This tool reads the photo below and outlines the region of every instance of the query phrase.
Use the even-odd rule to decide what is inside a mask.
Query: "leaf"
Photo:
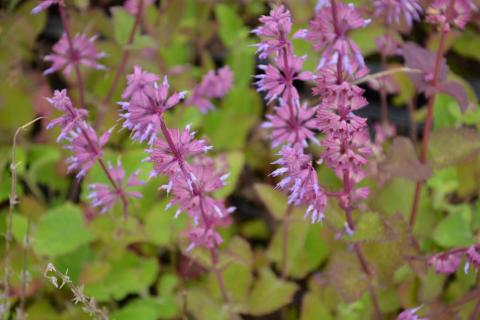
[[[386,155],[386,159],[379,165],[379,169],[395,177],[401,177],[413,181],[423,181],[429,178],[431,174],[431,171],[427,164],[423,164],[418,160],[415,149],[410,139],[403,137],[396,137]]]
[[[288,234],[287,251],[286,266],[288,273],[292,278],[301,279],[314,270],[328,257],[329,251],[328,245],[322,237],[322,230],[323,226],[320,224],[311,224],[303,219],[303,211],[297,209],[289,220],[287,230]],[[276,263],[278,269],[281,270],[282,258],[282,253],[284,230],[282,226],[276,231],[267,251],[267,255],[270,260]]]
[[[222,302],[213,299],[207,290],[199,287],[192,287],[187,290],[186,305],[191,316],[189,318],[201,320],[227,320],[231,319],[228,308],[229,306]]]
[[[459,163],[465,160],[480,150],[480,135],[476,130],[468,128],[445,128],[432,132],[428,150],[429,154],[429,160],[433,167],[440,168]]]
[[[50,210],[39,219],[36,231],[33,235],[34,240],[33,245],[34,250],[37,254],[50,256],[53,257],[71,252],[83,245],[93,241],[94,237],[86,227],[85,227],[81,211],[79,208],[70,204],[66,204]]]
[[[405,65],[410,68],[422,71],[419,73],[409,73],[410,76],[416,87],[418,91],[426,91],[431,86],[425,79],[425,74],[433,74],[435,67],[435,53],[421,47],[417,44],[412,42],[406,42],[403,47],[403,53],[405,61]],[[447,76],[448,68],[445,59],[442,58],[439,75],[438,82],[441,82],[445,80]]]
[[[282,280],[276,277],[270,269],[261,269],[259,277],[255,283],[248,299],[249,303],[248,314],[259,316],[268,314],[288,304],[292,301],[294,295],[298,288],[296,284]]]
[[[280,220],[284,218],[286,212],[287,206],[287,198],[281,191],[274,189],[271,185],[265,184],[257,183],[253,185],[257,194],[260,198],[262,202],[267,208],[271,215],[275,218]]]
[[[394,236],[392,228],[387,223],[378,213],[371,212],[362,213],[357,225],[355,231],[352,236],[345,239],[348,241],[358,242],[373,241],[385,241],[392,238]]]
[[[233,151],[228,153],[224,157],[228,166],[228,171],[230,175],[226,181],[227,185],[216,192],[215,191],[215,196],[219,198],[225,198],[231,194],[234,190],[236,185],[244,166],[245,158],[243,152],[237,151]],[[223,158],[222,154],[219,158]]]
[[[458,36],[453,44],[453,49],[457,52],[463,56],[476,59],[478,61],[480,61],[480,40],[477,35],[473,30],[467,29],[462,32],[459,37]]]
[[[113,26],[115,38],[116,42],[120,45],[123,46],[127,45],[128,41],[134,22],[135,18],[127,12],[124,8],[120,7],[112,7],[111,10],[113,17]]]
[[[149,210],[145,218],[145,231],[146,235],[151,242],[158,245],[165,246],[175,243],[176,237],[180,230],[184,228],[186,222],[185,219],[185,215],[181,215],[177,218],[175,218],[176,207],[172,207],[167,210],[165,208],[169,200],[163,199]]]
[[[104,270],[100,276],[96,276],[97,268],[87,268],[90,272],[82,274],[82,281],[85,285],[85,291],[87,295],[93,296],[99,301],[107,301],[112,299],[119,300],[124,298],[129,294],[137,294],[143,291],[155,281],[158,270],[158,265],[156,259],[141,258],[128,251],[123,251],[124,253],[119,257],[113,257],[102,267]]]
[[[25,216],[18,214],[13,214],[12,217],[12,233],[15,240],[19,243],[23,245],[24,243],[25,236],[27,232],[28,220]]]
[[[458,103],[462,112],[464,113],[467,109],[469,105],[469,103],[467,93],[464,88],[459,82],[453,81],[447,81],[442,83],[438,86],[438,90],[454,98]]]
[[[301,316],[300,320],[315,320],[320,319],[325,320],[329,320],[333,319],[328,309],[325,305],[320,298],[311,293],[308,293],[303,296],[301,311]]]
[[[464,246],[468,246],[474,243],[474,241],[470,227],[469,218],[471,218],[471,212],[462,209],[457,212],[451,213],[442,220],[435,228],[433,232],[433,238],[436,243],[441,246],[447,248],[459,247]]]
[[[245,28],[242,20],[237,14],[233,7],[225,4],[219,4],[215,6],[215,13],[216,19],[219,23],[219,35],[225,45],[229,47],[236,45],[239,39],[246,36],[248,33]]]
[[[164,297],[156,299],[152,298],[147,298],[137,299],[130,302],[127,305],[111,314],[111,320],[129,320],[133,319],[150,320],[155,320],[159,318],[171,318],[176,316],[179,310],[173,297],[163,298]]]
[[[365,292],[367,292],[369,279],[362,271],[360,266],[355,256],[351,253],[340,251],[335,251],[329,259],[328,272],[328,279],[331,285],[344,300],[348,303],[354,302],[362,297]]]

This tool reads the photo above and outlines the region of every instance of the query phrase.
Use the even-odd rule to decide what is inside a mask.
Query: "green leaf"
[[[311,224],[307,221],[303,219],[303,210],[298,209],[292,214],[296,217],[290,217],[288,225],[288,232],[287,251],[286,266],[289,276],[300,279],[305,277],[307,274],[315,269],[328,257],[329,249],[326,242],[322,237],[322,230],[323,226],[320,224]],[[267,255],[270,260],[276,262],[278,269],[281,268],[283,240],[284,232],[283,225],[276,231],[267,251]]]
[[[155,320],[159,318],[171,318],[177,316],[179,310],[174,299],[171,297],[166,298],[157,298],[159,299],[147,298],[137,299],[129,303],[124,307],[110,315],[112,320],[129,320],[133,319],[150,320]]]
[[[39,219],[36,231],[33,235],[34,240],[33,245],[34,250],[37,254],[50,256],[52,257],[72,252],[81,246],[94,240],[94,237],[86,227],[85,227],[81,211],[79,208],[71,204],[66,204],[50,210]]]
[[[371,241],[384,241],[391,237],[393,230],[386,222],[378,213],[371,212],[362,213],[357,225],[354,234],[350,237],[345,239],[348,241],[358,242]]]
[[[301,311],[301,316],[300,320],[315,320],[320,319],[325,320],[329,320],[333,319],[328,309],[324,304],[320,298],[311,293],[307,293],[307,294],[303,296]]]
[[[467,29],[458,37],[456,39],[453,45],[453,49],[460,54],[466,57],[473,58],[480,61],[480,40],[477,34],[471,30]]]
[[[124,298],[129,294],[137,294],[143,291],[154,282],[158,271],[158,265],[155,259],[151,259],[141,258],[128,251],[124,251],[124,254],[120,257],[113,257],[107,264],[103,266],[104,270],[98,277],[95,273],[99,272],[97,267],[88,269],[90,273],[84,274],[83,277],[85,285],[85,290],[86,294],[94,296],[99,301],[107,301],[112,299],[119,300]]]
[[[128,43],[128,39],[130,35],[134,22],[135,18],[127,12],[124,8],[120,7],[113,7],[111,10],[113,17],[113,26],[115,38],[116,41],[119,45],[124,46]]]
[[[185,219],[185,215],[181,215],[177,218],[175,218],[176,207],[172,207],[167,210],[164,209],[169,201],[164,199],[151,208],[147,214],[145,220],[145,230],[147,238],[154,244],[166,246],[175,243],[177,234],[184,228],[186,222]]]
[[[244,26],[241,17],[239,17],[233,7],[225,4],[220,4],[215,7],[215,14],[216,18],[219,23],[219,35],[225,45],[229,47],[232,47],[236,45],[239,39],[243,38],[249,33]]]
[[[215,196],[219,198],[225,198],[231,194],[234,190],[236,186],[239,177],[242,171],[244,166],[245,158],[243,153],[238,151],[233,151],[228,153],[224,156],[220,154],[220,159],[225,158],[228,165],[228,171],[230,175],[226,181],[227,185],[216,192],[215,191]]]
[[[268,314],[288,304],[292,301],[294,295],[298,288],[296,284],[282,280],[276,277],[270,269],[261,269],[260,274],[254,285],[248,300],[249,302],[249,307],[248,314],[258,316]]]
[[[463,206],[463,208],[446,216],[435,228],[433,235],[434,242],[443,247],[450,248],[470,245],[474,243],[469,221],[471,218],[471,213],[468,206]]]
[[[468,128],[445,128],[432,132],[428,150],[429,154],[429,160],[435,168],[441,168],[464,161],[480,149],[480,135],[476,130]]]
[[[280,191],[274,189],[271,185],[259,183],[254,184],[254,188],[257,194],[260,198],[263,204],[265,205],[272,216],[280,220],[284,218],[286,212],[287,206],[287,197]]]
[[[12,219],[12,231],[14,239],[19,243],[23,245],[25,237],[27,230],[28,220],[25,216],[18,214],[13,214]]]

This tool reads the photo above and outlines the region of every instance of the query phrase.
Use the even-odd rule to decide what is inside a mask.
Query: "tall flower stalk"
[[[152,162],[153,166],[152,177],[159,175],[167,176],[169,180],[167,184],[161,187],[172,197],[167,207],[176,205],[178,209],[175,217],[185,211],[192,219],[192,224],[187,233],[189,244],[187,251],[191,251],[194,247],[202,247],[210,252],[212,267],[225,304],[229,304],[230,300],[218,265],[219,261],[218,247],[223,241],[217,229],[229,223],[229,214],[233,212],[234,208],[225,206],[224,202],[213,197],[212,193],[224,186],[228,177],[224,167],[205,155],[212,147],[204,140],[196,139],[189,125],[183,129],[171,129],[167,127],[164,117],[166,111],[176,106],[185,96],[185,92],[179,92],[169,93],[169,83],[166,76],[161,84],[156,83],[160,78],[155,74],[143,71],[140,67],[136,66],[133,73],[127,77],[127,86],[122,95],[128,101],[121,102],[122,110],[121,116],[124,120],[123,127],[132,131],[132,139],[149,144],[147,161]]]
[[[435,61],[433,70],[429,70],[424,76],[424,80],[430,89],[426,92],[428,96],[427,111],[423,132],[423,137],[420,158],[421,163],[426,163],[426,159],[433,119],[433,114],[436,97],[438,89],[438,85],[444,71],[444,59],[446,39],[452,25],[457,27],[463,29],[470,18],[472,10],[472,7],[468,0],[434,0],[427,10],[427,21],[437,26],[440,33],[439,45],[435,54]],[[413,228],[415,224],[420,197],[421,190],[423,183],[422,181],[417,181],[415,188],[413,201],[410,213],[409,224]]]
[[[253,31],[264,40],[257,46],[260,58],[272,57],[272,64],[259,66],[265,73],[258,76],[257,86],[259,91],[267,93],[265,97],[269,103],[277,99],[278,104],[273,113],[268,115],[263,127],[271,129],[273,147],[281,146],[278,160],[273,163],[281,166],[271,174],[284,177],[276,186],[288,193],[288,205],[283,224],[281,271],[284,278],[287,274],[286,265],[289,213],[294,205],[305,205],[307,209],[305,214],[313,223],[323,221],[328,196],[336,198],[345,212],[346,218],[345,232],[350,235],[355,229],[352,212],[358,202],[367,197],[369,189],[356,187],[364,175],[362,167],[366,164],[370,152],[366,127],[366,119],[356,116],[353,112],[365,106],[367,102],[362,96],[363,90],[353,83],[368,73],[358,46],[346,34],[352,29],[359,28],[368,24],[368,20],[362,19],[358,11],[352,5],[336,4],[333,0],[331,5],[320,8],[311,22],[309,30],[300,30],[293,37],[305,38],[312,42],[314,49],[322,52],[316,75],[301,70],[305,57],[294,56],[292,45],[288,37],[291,29],[291,15],[282,5],[272,9],[269,16],[260,17],[261,26]],[[343,191],[330,192],[320,186],[311,156],[304,152],[309,142],[319,143],[314,135],[319,131],[323,132],[325,137],[320,143],[324,148],[319,163],[323,163],[332,168],[343,181]],[[316,85],[312,93],[321,97],[321,104],[312,108],[300,102],[300,98],[292,80],[316,80]],[[371,279],[372,273],[359,245],[353,245],[362,270]],[[376,319],[382,318],[374,287],[369,285]]]

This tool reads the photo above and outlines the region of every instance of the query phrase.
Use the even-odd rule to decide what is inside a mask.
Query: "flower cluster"
[[[426,18],[427,22],[437,25],[440,28],[444,28],[440,31],[447,32],[450,30],[450,26],[453,25],[462,30],[471,18],[472,13],[476,7],[470,0],[434,0],[427,9],[427,14]]]
[[[340,59],[346,70],[350,71],[354,70],[352,64],[356,63],[363,66],[364,60],[359,48],[347,35],[352,30],[364,27],[369,24],[370,20],[363,19],[359,11],[351,4],[337,3],[333,2],[336,9],[334,15],[332,14],[331,5],[324,5],[321,9],[316,12],[314,19],[310,22],[309,29],[300,33],[296,33],[301,37],[304,37],[312,43],[314,49],[322,52],[319,67],[327,65],[334,64]]]
[[[260,17],[261,26],[252,31],[263,39],[257,46],[261,58],[272,56],[271,64],[258,66],[265,73],[257,76],[257,83],[258,91],[266,93],[265,99],[270,103],[276,100],[278,104],[273,110],[273,114],[266,115],[267,121],[261,126],[270,130],[273,147],[283,146],[279,154],[280,158],[273,163],[282,166],[273,172],[272,176],[283,176],[277,187],[288,192],[290,205],[305,205],[307,209],[305,216],[310,216],[312,223],[322,221],[327,199],[324,191],[319,185],[315,168],[313,166],[311,157],[304,153],[304,148],[308,146],[308,140],[318,144],[315,134],[317,125],[315,117],[317,107],[308,107],[306,103],[301,104],[299,94],[293,83],[294,80],[306,81],[314,79],[312,72],[302,70],[306,57],[299,57],[294,54],[290,38],[291,24],[290,12],[281,5],[272,9],[269,16]]]
[[[68,35],[65,32],[60,39],[53,47],[53,53],[45,56],[44,60],[52,62],[52,66],[43,72],[46,74],[50,74],[62,69],[65,74],[70,74],[75,65],[80,64],[90,68],[93,68],[99,70],[105,69],[105,67],[96,61],[106,56],[106,54],[102,52],[97,52],[94,43],[97,37],[95,36],[89,38],[83,34],[77,34],[73,39],[69,39]]]
[[[397,320],[429,320],[426,318],[421,318],[417,315],[417,311],[422,307],[420,305],[420,307],[409,309],[408,309],[404,311],[398,315]]]
[[[119,187],[118,191],[111,185],[100,183],[89,184],[90,193],[89,193],[88,197],[91,201],[93,206],[101,208],[100,212],[105,213],[112,208],[117,201],[121,198],[119,192],[125,192],[125,195],[130,198],[142,198],[142,194],[138,191],[128,190],[134,187],[140,186],[145,183],[137,178],[140,172],[136,171],[125,180],[125,172],[120,161],[118,161],[116,168],[109,163],[108,168],[112,178]]]
[[[420,19],[420,15],[422,11],[422,8],[417,0],[374,0],[374,15],[383,19],[386,25],[398,27],[402,27],[402,25],[406,25],[409,30],[412,26],[414,21]]]
[[[464,270],[466,274],[471,266],[480,271],[480,245],[476,244],[466,248],[462,248],[454,249],[450,251],[439,253],[433,256],[428,260],[428,264],[434,268],[437,273],[448,274],[454,273],[460,265],[463,257],[465,258]]]
[[[66,140],[65,148],[71,151],[72,155],[65,161],[69,164],[68,172],[76,171],[77,180],[85,177],[88,172],[96,162],[99,162],[107,177],[112,182],[110,186],[103,184],[96,183],[89,185],[91,193],[86,197],[91,200],[94,207],[100,207],[102,213],[108,211],[115,203],[119,199],[122,199],[125,211],[127,197],[140,198],[141,194],[132,191],[126,192],[124,188],[137,186],[143,183],[137,179],[137,173],[133,175],[128,179],[126,184],[123,182],[125,174],[122,165],[119,161],[116,167],[109,165],[107,169],[102,160],[103,150],[109,139],[112,133],[112,128],[99,136],[93,128],[87,123],[86,118],[88,114],[86,110],[74,107],[65,89],[60,91],[55,91],[53,97],[47,99],[54,109],[60,110],[63,114],[49,123],[47,128],[50,129],[56,126],[60,126],[61,132],[56,141]]]
[[[219,167],[218,163],[204,154],[211,148],[205,140],[196,139],[189,125],[183,129],[168,128],[164,120],[164,112],[178,104],[183,97],[185,93],[174,93],[169,95],[169,84],[166,76],[161,85],[157,84],[158,76],[144,71],[139,67],[135,67],[133,74],[127,76],[127,86],[123,93],[122,97],[129,100],[120,103],[122,107],[121,117],[125,120],[123,126],[131,130],[133,134],[132,140],[148,141],[150,145],[146,151],[149,155],[146,160],[153,163],[153,170],[150,176],[164,175],[169,178],[168,183],[162,187],[172,197],[167,207],[174,205],[178,207],[176,217],[182,212],[188,213],[192,218],[194,224],[188,231],[188,238],[190,242],[188,251],[198,246],[213,250],[223,241],[216,228],[228,222],[228,215],[233,212],[233,208],[227,208],[222,201],[213,197],[212,193],[225,186],[228,176],[223,166]],[[202,96],[221,98],[229,90],[232,80],[232,76],[229,68],[223,68],[216,74],[212,72],[206,75],[198,88]],[[230,83],[217,83],[221,78]]]
[[[201,83],[194,88],[191,96],[187,99],[186,104],[196,106],[201,112],[205,113],[214,108],[214,106],[210,99],[221,99],[226,95],[233,85],[233,74],[229,67],[225,66],[215,71],[210,71],[203,76]]]

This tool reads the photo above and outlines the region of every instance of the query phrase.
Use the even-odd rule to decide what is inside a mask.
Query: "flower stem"
[[[362,271],[368,278],[370,295],[376,320],[382,320],[382,315],[379,307],[377,295],[375,289],[371,283],[372,273],[369,268],[368,263],[361,249],[360,244],[356,243],[353,246],[357,259],[361,266]],[[345,212],[348,228],[353,232],[355,228],[354,222],[352,216],[351,198],[352,184],[349,171],[346,168],[343,172],[343,180],[344,194],[347,198],[346,204],[343,208]],[[331,7],[334,29],[337,35],[340,36],[340,29],[338,24],[336,0],[331,0]],[[340,53],[337,62],[337,84],[340,84],[344,81],[343,76],[343,59]],[[342,142],[342,148],[346,148],[349,142],[346,137]]]
[[[62,25],[66,35],[68,42],[70,53],[72,56],[74,53],[73,40],[71,32],[68,21],[68,19],[64,3],[60,3],[59,8]],[[85,96],[83,80],[81,75],[79,62],[78,61],[74,63],[74,67],[78,88],[79,99],[79,103],[81,108],[86,109],[85,100]]]
[[[381,123],[385,125],[389,123],[388,112],[387,90],[386,89],[386,78],[384,78],[382,82],[381,80],[380,86],[380,90],[381,110]],[[383,71],[387,70],[387,66],[386,57],[382,52],[381,57],[381,64]]]
[[[98,128],[103,121],[106,111],[106,106],[110,102],[117,87],[121,77],[125,69],[130,56],[130,46],[134,43],[135,37],[137,30],[141,24],[144,8],[144,0],[139,0],[138,10],[136,15],[135,20],[129,35],[126,46],[124,47],[120,63],[116,69],[114,77],[111,85],[108,91],[106,96],[100,104],[99,112],[95,121],[94,128]]]
[[[427,106],[427,113],[426,120],[424,125],[422,146],[420,158],[420,163],[425,163],[433,119],[433,111],[436,97],[436,93],[432,93],[429,98]],[[442,64],[442,60],[445,48],[446,38],[448,31],[444,30],[445,23],[443,23],[440,29],[441,31],[439,46],[436,54],[434,71],[433,78],[430,85],[435,88],[439,80],[440,72]],[[416,219],[420,196],[421,188],[424,182],[418,181],[415,187],[414,197],[411,209],[409,221],[409,226],[413,229]],[[454,1],[454,0],[450,0],[450,8]]]

